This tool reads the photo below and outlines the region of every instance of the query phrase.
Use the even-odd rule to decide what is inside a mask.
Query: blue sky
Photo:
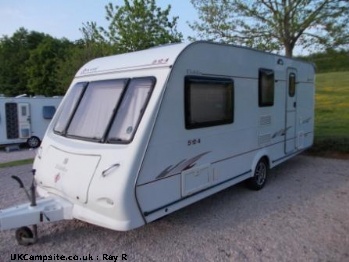
[[[71,40],[77,40],[83,36],[79,30],[84,22],[93,21],[98,23],[96,24],[106,27],[107,23],[105,16],[105,5],[111,2],[115,4],[122,4],[123,0],[0,0],[0,37],[5,35],[10,36],[21,27],[23,27],[30,31],[36,31],[46,33],[54,37],[60,38],[65,37]],[[183,33],[185,39],[193,33],[187,24],[187,21],[192,21],[197,19],[197,13],[189,0],[157,0],[158,5],[163,8],[171,3],[171,12],[170,16],[179,16],[178,25],[178,31]]]
[[[125,2],[122,0],[0,0],[0,38],[5,35],[10,36],[21,27],[23,27],[30,31],[36,31],[46,33],[57,38],[66,38],[73,41],[82,38],[82,34],[79,30],[85,23],[91,21],[96,22],[100,26],[107,27],[108,24],[105,18],[105,6],[110,2],[121,5]],[[188,36],[195,36],[195,34],[188,25],[188,22],[192,22],[199,19],[197,12],[189,0],[157,0],[158,6],[164,8],[171,4],[171,13],[169,17],[178,16],[178,31],[182,33],[186,42]],[[297,54],[307,55],[308,51],[296,47],[294,51]]]

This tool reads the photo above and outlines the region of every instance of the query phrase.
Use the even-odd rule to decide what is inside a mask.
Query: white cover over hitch
[[[61,220],[66,219],[72,219],[72,212],[73,204],[68,201],[61,198],[57,196],[50,196],[50,197],[38,199],[36,201],[36,206],[33,206],[29,203],[23,204],[5,209],[0,210],[0,230],[3,230],[17,228],[25,226],[34,225],[45,222],[52,222]]]

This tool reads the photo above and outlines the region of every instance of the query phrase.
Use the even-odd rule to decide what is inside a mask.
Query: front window
[[[103,81],[91,82],[88,86],[74,115],[67,131],[67,136],[72,136],[96,140],[100,140],[102,139],[107,128],[107,126],[110,121],[114,110],[126,85],[126,80],[109,80],[107,81]]]
[[[55,125],[54,130],[57,133],[64,134],[66,131],[66,127],[67,127],[74,110],[76,107],[84,89],[86,87],[87,83],[77,83],[70,91],[67,96],[63,105],[61,106],[63,107],[59,118]]]
[[[124,141],[123,142],[131,140],[145,109],[146,106],[154,85],[154,78],[140,78],[138,79],[133,79],[130,83],[127,90],[125,96],[122,101],[115,119],[110,130],[108,138],[110,142]]]
[[[78,83],[72,89],[63,105],[63,109],[55,126],[54,131],[57,133],[68,137],[98,142],[108,142],[113,143],[124,142],[128,142],[132,139],[148,100],[155,82],[154,78],[146,78],[122,79],[97,81],[88,83]]]

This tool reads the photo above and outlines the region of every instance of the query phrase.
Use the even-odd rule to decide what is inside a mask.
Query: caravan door
[[[19,138],[29,138],[31,135],[31,122],[30,107],[29,103],[18,103],[18,118],[19,134]]]
[[[285,153],[287,154],[292,152],[296,150],[296,135],[297,129],[296,131],[297,109],[297,91],[296,84],[297,74],[296,69],[292,68],[287,68],[286,85],[287,83],[286,90],[286,119],[285,124],[286,122],[285,131]]]

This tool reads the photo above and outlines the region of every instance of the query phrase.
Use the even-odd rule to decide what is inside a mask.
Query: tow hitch
[[[37,226],[35,223],[32,227],[33,230],[26,226],[21,227],[17,229],[15,234],[18,244],[23,245],[28,245],[36,243],[38,239]],[[35,169],[33,169],[32,172],[33,176],[32,181],[30,188],[30,193],[28,193],[28,192],[20,178],[14,175],[10,176],[19,183],[20,188],[23,188],[30,202],[30,207],[35,207],[36,205],[36,193],[35,178],[34,180],[35,174]]]
[[[13,175],[12,178],[17,181],[19,185],[24,191],[30,202],[30,203],[8,208],[0,211],[0,230],[17,228],[15,235],[19,245],[25,245],[25,246],[36,243],[38,239],[37,223],[58,221],[64,219],[72,219],[72,209],[73,205],[69,202],[59,197],[55,196],[36,199],[35,170],[32,170],[33,177],[29,192],[24,186],[22,180],[18,177]],[[31,229],[27,226],[32,226],[32,229]]]

